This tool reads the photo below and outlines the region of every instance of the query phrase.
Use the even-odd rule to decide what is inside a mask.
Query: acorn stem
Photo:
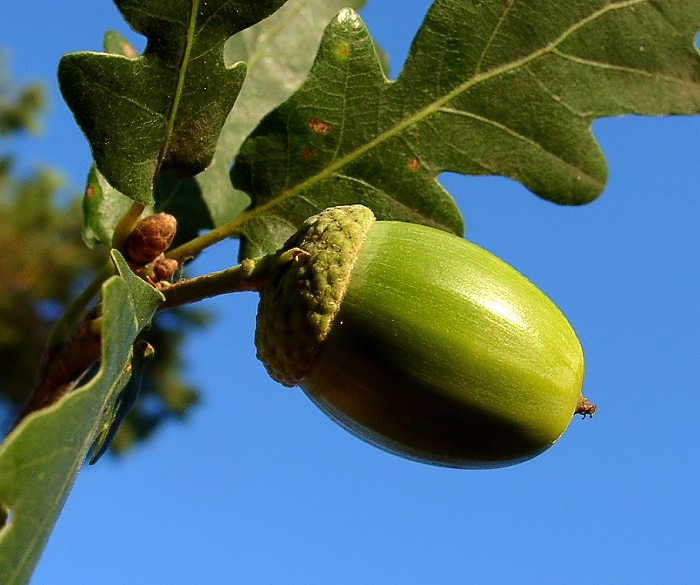
[[[181,265],[201,251],[229,237],[235,237],[240,235],[242,225],[252,216],[257,212],[254,211],[243,212],[243,213],[230,221],[212,229],[174,248],[167,253],[165,257],[175,259]]]
[[[260,292],[276,269],[296,260],[307,253],[298,248],[292,248],[279,253],[275,253],[252,259],[246,259],[236,266],[216,272],[189,279],[183,279],[161,290],[167,299],[158,308],[162,309],[202,300],[210,297],[228,293],[250,291]]]

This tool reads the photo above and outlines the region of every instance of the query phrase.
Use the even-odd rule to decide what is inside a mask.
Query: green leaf
[[[370,206],[380,218],[416,221],[459,233],[462,228],[455,205],[435,179],[443,170],[478,175],[500,174],[518,180],[538,196],[562,204],[583,204],[599,195],[606,181],[606,164],[589,128],[593,118],[628,113],[652,114],[693,113],[700,109],[700,62],[692,40],[700,24],[700,3],[694,0],[672,1],[629,0],[609,3],[599,0],[501,2],[435,0],[413,43],[401,76],[392,84],[383,75],[368,33],[359,18],[351,11],[342,11],[327,30],[308,80],[294,96],[264,119],[242,147],[232,172],[232,182],[253,197],[253,207],[238,220],[245,238],[242,255],[251,256],[274,250],[306,217],[330,205],[359,202]]]
[[[99,244],[107,244],[111,242],[114,230],[120,218],[124,216],[131,207],[132,201],[110,185],[93,164],[89,171],[82,203],[84,219],[82,234],[83,239],[89,248],[93,248]]]
[[[138,392],[139,381],[133,395],[125,397],[124,385],[128,390],[131,385],[127,383],[131,375],[119,391],[110,396],[101,413],[98,426],[97,435],[94,442],[93,453],[90,459],[90,466],[94,463],[104,454],[121,423],[135,402]],[[112,250],[112,259],[119,273],[131,289],[143,291],[140,299],[134,298],[133,306],[136,323],[137,333],[149,324],[158,305],[163,302],[163,295],[147,284],[144,288],[144,281],[133,273],[123,256],[116,250]],[[131,359],[129,365],[131,374],[141,376],[143,356],[134,356],[132,351]],[[131,340],[132,346],[136,336]]]
[[[111,250],[111,257],[120,276],[127,284],[131,293],[133,309],[133,316],[136,322],[137,331],[140,331],[150,323],[154,313],[157,308],[164,300],[164,295],[146,283],[131,270],[120,252],[116,250]]]
[[[177,233],[172,245],[176,246],[193,238],[202,230],[214,227],[209,209],[204,201],[196,179],[178,179],[169,172],[163,172],[157,178],[154,190],[155,205],[146,208],[146,214],[163,211],[174,215],[178,221]],[[132,200],[112,187],[93,165],[90,170],[83,200],[84,223],[82,233],[83,239],[90,248],[100,244],[109,244],[119,221],[130,208]]]
[[[112,30],[108,30],[103,37],[103,48],[106,53],[120,55],[128,57],[137,57],[138,55],[136,50],[119,32]]]
[[[121,253],[116,250],[112,250],[111,255],[118,272],[132,290],[142,290],[140,297],[133,296],[133,315],[136,323],[137,333],[141,331],[150,324],[154,313],[159,304],[164,300],[163,294],[154,289],[133,273]],[[112,396],[100,415],[94,452],[89,464],[94,463],[104,452],[122,420],[133,404],[136,396],[132,397],[130,404],[124,404],[123,392],[121,390]],[[141,364],[134,364],[142,358],[134,359],[132,354],[130,365],[132,369]]]
[[[224,53],[227,64],[245,60],[248,65],[248,74],[222,132],[211,165],[197,178],[203,197],[211,211],[213,225],[217,226],[237,216],[251,203],[248,196],[232,187],[229,177],[230,162],[247,136],[266,114],[283,102],[299,88],[311,68],[323,31],[332,17],[344,6],[359,8],[365,0],[290,0],[272,16],[228,40]]]
[[[108,279],[103,288],[103,328],[102,357],[99,371],[89,382],[52,406],[28,416],[7,438],[0,447],[0,507],[9,512],[9,521],[0,531],[0,573],[4,585],[16,585],[27,583],[78,472],[102,424],[101,416],[109,410],[129,378],[132,344],[139,331],[149,320],[164,297],[130,272],[122,257],[115,251],[113,258],[121,275]]]
[[[109,244],[112,240],[113,233],[118,222],[131,207],[131,199],[112,187],[93,163],[88,174],[83,200],[83,213],[84,219],[82,233],[83,240],[91,249],[100,244]],[[121,34],[115,31],[107,31],[103,38],[103,47],[106,53],[131,57],[137,56],[136,51]]]
[[[209,213],[211,225],[200,225],[200,229],[221,225],[240,214],[251,203],[248,195],[232,187],[229,177],[230,162],[247,136],[264,116],[292,95],[304,81],[312,65],[323,31],[332,17],[344,6],[359,8],[365,0],[289,0],[283,7],[270,17],[231,38],[226,44],[224,53],[226,62],[246,61],[248,66],[247,76],[232,110],[222,130],[212,162],[206,170],[195,178],[201,194],[201,199]]]
[[[236,98],[245,74],[245,65],[241,63],[226,68],[223,57],[224,42],[231,36],[264,18],[280,6],[284,0],[261,0],[254,2],[227,0],[195,0],[174,3],[163,0],[148,0],[136,3],[128,0],[114,0],[117,6],[133,28],[149,39],[143,56],[133,58],[122,55],[84,52],[65,55],[59,65],[59,81],[63,95],[90,144],[97,167],[113,187],[144,205],[152,204],[152,185],[160,170],[171,169],[184,176],[192,176],[205,168],[211,160],[220,130]]]
[[[154,189],[155,211],[166,211],[178,218],[178,231],[173,247],[189,240],[201,231],[223,224],[240,214],[251,202],[246,194],[233,188],[229,179],[230,162],[247,135],[265,115],[289,97],[302,84],[310,69],[324,29],[332,17],[344,6],[361,7],[363,0],[290,0],[270,17],[230,38],[224,46],[224,62],[228,64],[247,60],[248,71],[239,95],[221,131],[213,158],[207,169],[193,178],[179,179],[169,172],[159,175]],[[85,237],[98,234],[100,242],[110,242],[115,225],[130,205],[130,200],[100,177],[101,195],[93,188],[89,207],[85,205]],[[128,54],[130,47],[125,39],[116,32],[110,31],[105,35],[104,46],[107,52]]]

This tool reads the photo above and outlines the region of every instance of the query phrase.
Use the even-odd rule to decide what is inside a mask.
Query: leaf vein
[[[322,170],[291,187],[282,191],[278,195],[238,216],[231,224],[242,226],[254,217],[265,212],[288,199],[335,174],[340,169],[382,143],[438,111],[446,104],[477,85],[511,72],[555,51],[557,47],[577,32],[603,16],[611,12],[650,2],[652,0],[623,0],[605,5],[567,28],[557,37],[549,43],[527,55],[474,76],[458,85],[451,91],[438,98],[413,114],[399,121],[392,126],[330,164]]]
[[[527,72],[533,80],[548,97],[568,111],[571,114],[580,119],[587,119],[593,116],[593,112],[581,112],[577,110],[559,95],[552,90],[547,84],[528,67]]]
[[[563,59],[579,64],[600,69],[606,69],[611,71],[628,73],[645,77],[652,79],[666,81],[672,83],[676,83],[680,85],[685,85],[685,81],[665,75],[631,67],[587,59],[570,54],[555,48],[551,53]]]
[[[204,20],[202,22],[201,26],[193,32],[193,39],[199,36],[200,33],[205,29],[218,13],[226,8],[226,7],[231,5],[231,1],[222,3]],[[195,22],[196,20],[196,14],[195,16]],[[197,0],[197,5],[199,1]]]
[[[180,63],[178,67],[178,75],[177,82],[170,111],[167,117],[166,129],[163,142],[163,145],[159,154],[155,176],[157,176],[159,168],[162,164],[167,154],[170,145],[170,141],[173,133],[181,96],[184,88],[187,68],[194,40],[194,31],[196,23],[196,14],[199,7],[199,0],[193,0],[191,7],[190,17],[187,32],[184,52]]]
[[[505,5],[496,25],[486,42],[478,59],[474,69],[473,75],[477,75],[481,71],[481,66],[498,32],[502,26],[510,11],[515,3],[515,0],[508,0]]]
[[[520,141],[524,142],[546,154],[547,156],[557,160],[567,167],[576,171],[577,173],[587,177],[594,183],[601,184],[596,178],[586,173],[581,169],[558,156],[546,148],[545,146],[529,137],[518,132],[497,121],[473,113],[446,107],[442,107],[439,112],[453,115],[464,116],[493,127],[506,133]]]

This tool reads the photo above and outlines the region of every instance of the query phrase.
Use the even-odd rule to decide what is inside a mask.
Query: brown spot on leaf
[[[407,161],[406,166],[408,170],[412,172],[416,172],[420,167],[420,162],[417,157],[412,157]]]
[[[321,135],[326,135],[330,132],[331,128],[331,124],[327,121],[321,120],[313,116],[308,119],[307,124],[309,128],[314,134]]]
[[[120,50],[122,54],[123,55],[127,57],[133,58],[137,56],[136,52],[130,44],[126,42],[122,42],[120,46]]]
[[[340,60],[346,60],[350,53],[350,45],[347,43],[339,43],[335,48],[334,52],[336,57]]]
[[[94,189],[91,185],[87,185],[85,189],[84,195],[86,198],[90,198],[92,197],[94,193]]]
[[[306,147],[302,149],[301,154],[301,155],[304,160],[308,160],[312,158],[315,154],[315,150],[309,147]]]

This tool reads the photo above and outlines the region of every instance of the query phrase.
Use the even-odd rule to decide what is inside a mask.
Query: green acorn
[[[500,467],[528,460],[551,446],[565,430],[575,412],[592,415],[595,408],[582,398],[583,354],[574,331],[556,306],[528,280],[492,254],[452,234],[416,224],[376,220],[368,208],[354,205],[331,208],[308,219],[283,248],[304,250],[275,272],[261,293],[256,332],[258,355],[272,377],[286,386],[300,385],[321,410],[358,437],[395,454],[431,464],[464,468]]]

